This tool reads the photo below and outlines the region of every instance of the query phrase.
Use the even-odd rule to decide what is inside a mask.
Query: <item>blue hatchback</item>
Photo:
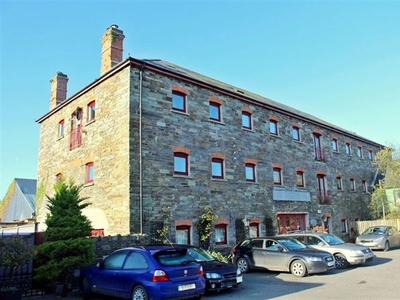
[[[92,267],[85,269],[82,273],[82,281],[83,297],[86,299],[90,298],[93,293],[133,300],[138,299],[142,300],[151,299],[184,299],[193,298],[200,299],[203,295],[205,291],[205,281],[202,266],[195,261],[191,256],[187,254],[187,249],[175,247],[170,248],[166,248],[162,246],[145,246],[141,247],[133,247],[120,249],[112,253],[103,260]]]

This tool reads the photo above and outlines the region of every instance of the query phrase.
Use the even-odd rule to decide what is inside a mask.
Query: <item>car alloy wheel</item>
[[[249,271],[249,264],[246,258],[241,257],[241,258],[238,259],[236,263],[237,267],[239,268],[242,273],[245,273]]]
[[[336,268],[341,269],[347,268],[348,264],[347,260],[344,255],[340,254],[336,254],[334,255]]]
[[[290,267],[290,270],[293,275],[297,277],[304,277],[306,274],[306,267],[304,263],[300,260],[296,260],[293,262],[292,263]]]
[[[140,285],[139,285],[135,287],[132,292],[132,296],[131,299],[134,300],[147,300],[149,299],[146,291],[144,287]]]

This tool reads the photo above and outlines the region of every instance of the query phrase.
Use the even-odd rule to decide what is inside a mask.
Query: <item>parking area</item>
[[[387,252],[379,251],[375,251],[375,257],[373,261],[364,265],[356,267],[350,267],[346,269],[335,269],[325,273],[298,278],[289,273],[283,273],[263,271],[254,271],[244,274],[244,282],[236,289],[213,294],[208,294],[203,297],[204,300],[237,300],[244,299],[261,300],[272,299],[289,300],[330,299],[355,300],[359,299],[368,300],[383,299],[387,300],[396,299],[400,299],[400,289],[399,285],[400,273],[400,249],[397,248]],[[49,295],[42,297],[35,297],[34,300],[52,300],[61,298],[54,295]],[[64,300],[75,300],[82,299],[78,293],[74,293]],[[92,300],[110,300],[112,298],[100,297]],[[25,298],[28,300],[34,298]]]
[[[227,292],[205,296],[204,299],[211,300],[219,300],[246,299],[258,300],[273,299],[290,300],[294,299],[298,300],[321,299],[361,299],[365,300],[374,299],[383,299],[387,300],[396,299],[400,299],[400,289],[399,285],[400,273],[400,249],[394,249],[387,252],[379,251],[375,251],[376,256],[373,261],[364,265],[357,267],[351,267],[342,270],[336,269],[322,274],[307,276],[303,278],[297,278],[289,273],[281,273],[262,271],[255,271],[244,274],[244,283],[238,288]]]

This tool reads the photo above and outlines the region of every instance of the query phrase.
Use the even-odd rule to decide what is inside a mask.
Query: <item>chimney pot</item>
[[[50,81],[51,85],[50,107],[51,110],[61,103],[66,100],[67,96],[67,86],[68,80],[69,80],[67,75],[62,73],[63,72],[57,72]]]
[[[102,74],[106,72],[113,67],[122,61],[123,49],[123,41],[125,37],[122,30],[118,29],[118,25],[112,24],[106,31],[101,38],[102,48],[101,65],[101,69],[100,73]]]

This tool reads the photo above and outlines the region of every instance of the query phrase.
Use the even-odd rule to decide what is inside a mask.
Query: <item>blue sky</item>
[[[130,56],[137,58],[159,58],[272,99],[311,114],[378,143],[391,146],[400,144],[400,0],[384,1],[244,1],[176,1],[93,1],[87,0],[73,1],[36,1],[0,0],[1,26],[1,129],[1,156],[0,201],[13,178],[36,178],[39,134],[39,126],[35,121],[49,110],[50,80],[58,70],[68,75],[68,98],[100,76],[100,37],[111,24],[117,24],[124,33],[124,59]]]

